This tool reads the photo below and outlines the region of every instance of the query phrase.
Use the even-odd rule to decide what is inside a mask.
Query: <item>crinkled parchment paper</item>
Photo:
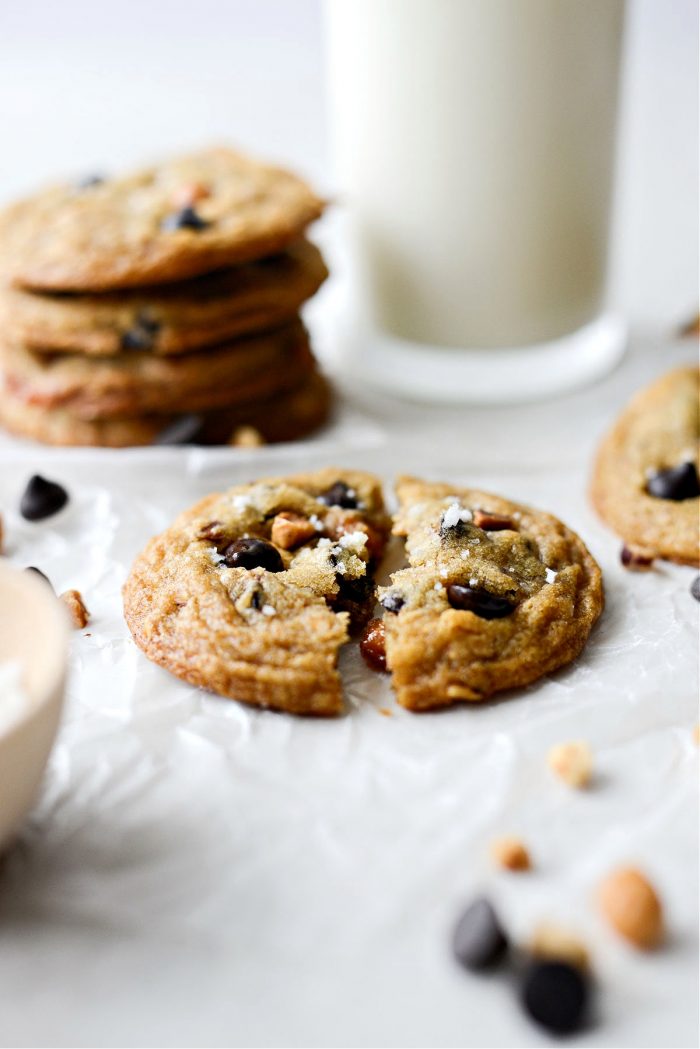
[[[462,905],[479,889],[493,896],[515,938],[525,938],[539,919],[565,921],[589,942],[599,985],[595,1023],[575,1039],[575,1045],[682,1046],[697,1044],[697,782],[697,605],[688,593],[693,571],[659,563],[650,574],[627,574],[618,564],[619,543],[587,506],[585,488],[590,456],[600,432],[634,388],[692,351],[639,345],[620,371],[598,387],[547,405],[488,411],[388,407],[354,389],[335,429],[306,444],[251,452],[234,450],[50,451],[5,438],[0,446],[0,509],[5,516],[10,560],[43,568],[58,590],[76,586],[93,614],[89,627],[73,636],[67,710],[39,803],[0,869],[0,1039],[4,1045],[243,1045],[532,1046],[550,1043],[521,1016],[509,973],[477,979],[455,968],[448,951],[451,926]],[[502,701],[418,717],[395,707],[387,680],[366,670],[353,645],[342,654],[348,713],[337,721],[301,720],[245,708],[189,687],[152,665],[135,649],[121,617],[120,588],[133,556],[175,513],[209,491],[269,473],[333,463],[377,469],[388,483],[400,470],[482,486],[555,512],[581,533],[604,568],[609,603],[582,659],[571,668]],[[667,947],[647,956],[633,952],[603,925],[591,897],[598,880],[620,861],[640,864],[662,893],[670,928]],[[544,760],[552,743],[587,738],[595,754],[596,782],[585,792],[571,791],[552,777]],[[25,480],[35,470],[65,483],[72,495],[68,510],[41,524],[24,523],[15,511]],[[535,868],[524,876],[495,872],[487,857],[488,840],[503,832],[521,835],[530,846]]]

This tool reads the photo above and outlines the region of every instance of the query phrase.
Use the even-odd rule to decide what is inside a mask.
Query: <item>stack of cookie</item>
[[[296,176],[225,149],[211,149],[117,179],[88,178],[78,184],[51,189],[9,207],[0,216],[0,266],[4,280],[0,295],[0,422],[15,433],[52,444],[122,446],[155,443],[235,443],[243,428],[267,442],[301,437],[326,421],[331,393],[317,366],[298,310],[328,276],[320,252],[303,236],[307,226],[322,214],[323,202]]]

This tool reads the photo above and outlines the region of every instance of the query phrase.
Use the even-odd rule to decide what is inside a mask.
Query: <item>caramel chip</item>
[[[525,845],[520,839],[509,836],[505,836],[492,841],[490,845],[490,854],[495,863],[504,868],[513,871],[524,871],[531,869],[531,861],[529,853]]]
[[[639,870],[631,868],[618,868],[605,878],[598,889],[598,898],[600,909],[611,926],[622,936],[639,949],[649,949],[658,945],[663,936],[663,915],[661,902],[653,886]]]

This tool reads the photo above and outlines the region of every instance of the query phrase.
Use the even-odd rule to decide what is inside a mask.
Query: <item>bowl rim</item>
[[[0,605],[3,599],[3,580],[11,580],[13,585],[26,589],[31,596],[31,600],[40,604],[45,611],[51,628],[51,644],[41,657],[50,661],[45,687],[32,696],[25,710],[5,729],[0,728],[0,744],[23,729],[26,724],[42,714],[57,698],[62,702],[64,681],[66,675],[69,629],[68,614],[60,601],[46,583],[33,573],[19,567],[0,558]]]

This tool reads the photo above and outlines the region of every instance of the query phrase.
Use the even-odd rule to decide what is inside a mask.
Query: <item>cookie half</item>
[[[202,411],[263,398],[297,386],[314,365],[306,331],[298,320],[279,329],[186,355],[159,357],[146,350],[124,353],[114,357],[89,358],[81,354],[52,355],[36,353],[22,346],[0,341],[0,364],[5,386],[12,396],[28,404],[50,409],[64,408],[79,419],[90,420],[145,414]]]
[[[697,565],[699,560],[700,486],[698,481],[700,422],[700,388],[698,368],[688,367],[670,372],[636,395],[602,442],[595,462],[591,488],[592,501],[601,517],[629,544],[643,548],[648,554],[689,565]]]
[[[329,274],[317,247],[302,239],[284,253],[184,282],[110,294],[38,294],[8,287],[0,291],[0,328],[6,341],[22,345],[32,350],[75,352],[98,356],[114,356],[126,351],[147,350],[157,355],[179,354],[279,326],[294,317],[303,303],[315,293]]]
[[[94,420],[81,419],[62,408],[50,409],[28,404],[11,395],[7,390],[0,390],[0,425],[18,436],[53,445],[119,447],[141,446],[155,444],[227,444],[236,430],[244,426],[254,428],[267,443],[300,440],[327,422],[333,401],[332,388],[319,372],[313,371],[304,377],[298,387],[270,397],[227,408],[201,413],[131,416]]]
[[[125,177],[85,180],[81,183],[47,189],[6,209],[0,217],[0,268],[13,285],[40,290],[67,291],[97,291],[163,283],[185,279],[285,250],[323,210],[323,203],[303,181],[288,171],[260,162],[226,148],[215,148],[174,159]]]
[[[569,663],[580,654],[604,605],[601,571],[579,537],[553,516],[481,491],[403,477],[397,483],[399,510],[394,523],[394,534],[405,537],[409,567],[392,574],[391,585],[379,591],[384,611],[386,658],[399,704],[413,711],[426,711],[462,701],[481,701],[498,692],[523,686]]]
[[[388,527],[379,481],[368,473],[331,468],[315,473],[268,479],[208,497],[180,516],[169,530],[152,540],[135,562],[124,587],[124,612],[135,642],[149,658],[190,683],[246,703],[297,714],[338,715],[343,709],[341,685],[336,667],[339,648],[348,639],[351,620],[360,621],[369,614],[373,601],[372,571],[384,548]]]

